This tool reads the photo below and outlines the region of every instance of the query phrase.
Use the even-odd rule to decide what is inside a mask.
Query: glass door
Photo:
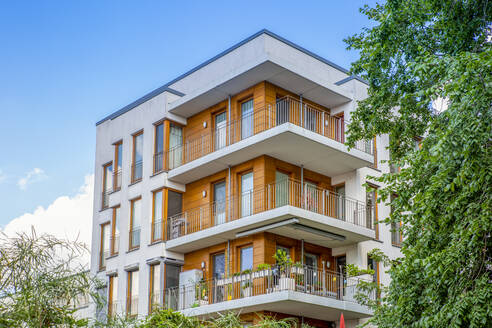
[[[335,194],[335,198],[336,218],[345,221],[346,206],[345,197],[345,186],[340,186],[335,188],[336,196]]]
[[[224,300],[224,293],[225,285],[223,281],[219,281],[225,277],[225,253],[221,253],[213,255],[212,260],[213,271],[212,272],[213,277],[214,297],[213,302],[220,302]]]
[[[305,209],[309,211],[316,212],[317,212],[318,206],[317,187],[315,183],[309,182],[305,182],[304,186],[305,202]]]
[[[182,165],[182,160],[183,152],[182,141],[183,137],[182,132],[182,128],[179,126],[170,123],[169,149],[169,164],[171,169],[178,167]]]
[[[318,257],[317,255],[308,253],[305,253],[304,260],[304,261],[306,268],[305,276],[306,280],[306,284],[307,290],[313,290],[316,286],[318,279],[317,275]]]
[[[226,146],[227,142],[227,125],[226,112],[223,112],[216,115],[215,116],[215,121],[214,142],[214,150],[218,150]]]
[[[214,196],[213,194],[214,200],[213,209],[214,225],[222,224],[226,222],[226,185],[225,181],[214,183]]]
[[[251,99],[241,104],[241,138],[244,139],[249,137],[253,135],[253,125],[254,121],[253,110],[253,99]]]
[[[289,176],[287,173],[279,172],[281,171],[276,171],[275,180],[276,181],[275,186],[275,207],[279,207],[287,205],[289,200]]]
[[[253,214],[253,174],[251,171],[250,173],[244,174],[241,177],[241,217],[249,216]]]

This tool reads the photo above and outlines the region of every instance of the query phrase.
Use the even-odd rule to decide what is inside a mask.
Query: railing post
[[[325,273],[326,275],[325,270],[325,261],[322,261],[322,284],[323,296],[327,295],[326,294],[326,278]]]

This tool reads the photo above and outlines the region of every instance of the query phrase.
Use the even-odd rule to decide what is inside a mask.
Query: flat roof
[[[96,123],[96,126],[104,122],[115,118],[127,112],[145,102],[166,91],[182,97],[184,94],[169,87],[169,86],[191,74],[214,61],[222,57],[263,34],[268,35],[302,52],[336,69],[346,74],[350,74],[348,70],[314,53],[280,36],[266,29],[263,29],[258,32],[245,39],[206,61],[158,88],[111,114]],[[353,75],[335,83],[336,85],[340,85],[353,79],[356,79],[361,82],[366,84],[368,83],[361,78]]]

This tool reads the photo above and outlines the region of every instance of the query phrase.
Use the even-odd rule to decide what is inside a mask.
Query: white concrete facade
[[[296,126],[284,125],[255,136],[243,145],[239,142],[220,151],[215,152],[170,171],[153,175],[154,135],[154,123],[167,118],[185,125],[188,117],[224,99],[226,94],[233,94],[262,81],[269,81],[330,108],[333,114],[344,112],[345,119],[349,120],[351,111],[355,110],[358,100],[367,98],[367,86],[359,79],[350,77],[345,70],[267,31],[262,31],[213,59],[169,83],[163,91],[99,122],[97,126],[91,272],[107,283],[109,275],[118,274],[117,292],[120,309],[124,310],[127,291],[127,271],[139,268],[138,302],[139,315],[147,315],[149,306],[149,261],[184,261],[184,250],[194,249],[185,247],[188,243],[207,244],[206,238],[221,233],[234,233],[245,227],[254,227],[260,219],[269,224],[273,219],[297,216],[309,219],[309,215],[296,208],[272,210],[279,212],[262,214],[250,222],[238,220],[232,223],[238,226],[218,226],[211,230],[165,242],[151,244],[152,191],[166,187],[185,192],[185,184],[223,169],[232,163],[240,163],[261,154],[267,153],[266,149],[276,142],[291,142],[274,138],[279,135],[294,136],[299,142],[298,151],[304,151],[304,156],[290,156],[288,151],[276,154],[284,160],[330,176],[334,185],[345,183],[346,195],[361,201],[366,199],[365,185],[367,177],[389,171],[387,165],[380,162],[389,158],[387,150],[388,136],[380,136],[376,138],[378,169],[371,168],[373,156],[355,149],[349,150],[344,145]],[[353,263],[363,267],[367,267],[367,252],[374,248],[379,248],[392,258],[401,256],[399,248],[392,245],[390,227],[384,224],[378,224],[378,241],[374,231],[334,221],[330,223],[328,219],[319,215],[310,217],[315,224],[329,226],[364,238],[340,245],[332,245],[333,255],[346,254],[347,263]],[[356,311],[361,315],[350,316],[348,326],[358,323],[359,318],[367,317],[370,313],[356,305],[285,291],[274,299],[266,297],[260,301],[272,304],[263,307],[281,311],[283,303],[286,310],[301,304],[313,302],[320,309]],[[107,259],[105,271],[98,270],[101,239],[100,225],[112,220],[112,206],[120,206],[120,234],[119,255]],[[108,208],[102,209],[101,205],[103,165],[114,160],[114,143],[121,140],[123,145],[121,190],[110,194]],[[141,196],[141,228],[139,249],[128,252],[129,238],[130,201]],[[143,130],[143,176],[140,182],[131,184],[130,171],[132,151],[132,135]],[[252,298],[211,305],[208,311],[225,310],[229,307],[244,307],[253,302]],[[330,171],[320,160],[329,162],[330,156],[323,157],[323,152],[337,157],[337,163]],[[378,219],[386,218],[390,211],[388,206],[378,204]],[[386,285],[390,282],[384,268],[379,267],[380,282]],[[206,309],[191,309],[184,313],[200,315]],[[255,312],[262,309],[254,306]],[[306,146],[316,150],[310,152]],[[317,160],[311,159],[317,153]],[[344,83],[336,83],[346,79]]]

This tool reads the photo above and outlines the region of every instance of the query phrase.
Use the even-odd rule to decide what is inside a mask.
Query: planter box
[[[208,300],[199,300],[199,306],[209,305],[207,304],[209,304]]]
[[[296,286],[294,278],[290,278],[282,277],[279,280],[279,289],[282,290],[295,290],[295,286]]]

